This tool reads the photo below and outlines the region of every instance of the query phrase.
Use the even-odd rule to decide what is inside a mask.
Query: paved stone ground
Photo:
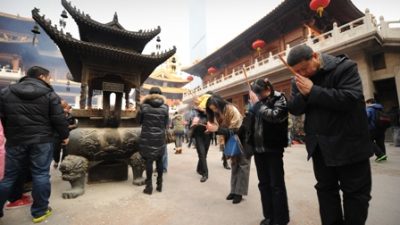
[[[229,191],[230,171],[224,169],[220,160],[221,154],[215,146],[210,149],[208,159],[210,174],[209,180],[205,183],[199,183],[200,176],[195,172],[197,157],[194,149],[184,149],[183,155],[173,155],[173,145],[169,145],[169,171],[165,176],[164,191],[160,193],[156,192],[149,196],[142,193],[143,187],[133,186],[131,176],[128,181],[112,183],[93,184],[87,185],[85,195],[73,200],[65,200],[61,198],[61,191],[69,187],[68,183],[61,180],[59,171],[52,169],[52,195],[50,200],[54,214],[43,224],[60,225],[98,225],[102,224],[129,225],[258,225],[262,217],[256,173],[253,160],[251,170],[249,194],[242,203],[235,205],[224,199]],[[297,145],[287,149],[284,158],[291,220],[290,225],[316,225],[320,223],[316,193],[313,187],[315,182],[312,170],[312,162],[307,162],[304,146]],[[373,179],[373,190],[368,225],[400,225],[400,149],[388,145],[389,161],[379,164],[372,161]],[[5,210],[5,215],[0,221],[0,225],[17,225],[32,224],[29,209],[28,207],[11,210]]]

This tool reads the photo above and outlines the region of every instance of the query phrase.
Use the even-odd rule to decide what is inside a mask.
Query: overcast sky
[[[101,22],[108,22],[112,20],[115,11],[118,13],[119,21],[126,29],[136,31],[140,29],[151,29],[161,25],[161,48],[168,49],[175,45],[178,49],[178,56],[184,65],[190,65],[189,52],[189,0],[105,0],[72,0],[72,4],[86,13],[89,13],[92,18]],[[207,26],[207,53],[211,53],[239,34],[264,16],[278,5],[283,0],[249,0],[243,1],[229,0],[206,0]],[[62,10],[61,0],[0,0],[0,11],[13,14],[18,14],[25,17],[31,17],[31,10],[34,6],[40,8],[42,14],[44,14],[53,21],[58,21]],[[396,0],[353,0],[353,2],[363,13],[367,7],[378,18],[382,15],[388,20],[400,20],[400,15],[398,11],[400,8],[400,1]],[[70,17],[67,21],[66,31],[70,32],[74,37],[79,38],[78,31],[74,21]],[[150,52],[155,50],[155,41],[151,41],[146,47],[145,52]]]

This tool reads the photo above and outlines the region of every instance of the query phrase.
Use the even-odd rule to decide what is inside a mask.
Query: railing
[[[364,17],[360,18],[342,26],[338,27],[336,23],[333,24],[333,29],[330,31],[315,37],[308,37],[307,40],[299,45],[305,43],[318,52],[322,52],[355,40],[368,35],[378,34],[384,39],[400,39],[400,27],[390,27],[391,24],[400,25],[400,21],[394,21],[388,22],[384,21],[383,17],[380,18],[380,25],[377,25],[375,19],[368,9],[367,9]],[[215,91],[228,88],[243,82],[244,77],[242,69],[238,69],[227,75],[221,74],[221,78],[212,81],[201,85],[195,88],[189,93],[184,93],[183,97],[183,101],[186,101],[190,99],[195,95],[200,95],[212,90]],[[268,57],[261,60],[255,59],[254,63],[246,67],[247,74],[250,79],[266,73],[279,67],[283,67],[282,62],[278,59],[278,55],[286,56],[291,48],[288,44],[286,50],[274,55],[270,52]]]
[[[23,77],[24,75],[20,67],[18,70],[13,70],[10,68],[6,67],[2,67],[1,69],[0,67],[0,79],[3,80],[9,81],[11,82],[16,81]]]

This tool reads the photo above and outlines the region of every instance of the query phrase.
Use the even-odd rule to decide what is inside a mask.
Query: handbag
[[[231,131],[230,130],[229,135],[230,133],[228,141],[225,143],[224,154],[228,157],[238,156],[238,155],[242,154],[243,150],[243,147],[240,141],[238,136]]]
[[[166,140],[166,144],[173,143],[175,142],[176,138],[176,137],[173,130],[171,129],[166,129],[165,132]]]

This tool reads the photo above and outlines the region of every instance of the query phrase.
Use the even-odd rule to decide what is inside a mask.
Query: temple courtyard
[[[173,145],[169,145],[169,167],[164,179],[164,189],[162,193],[155,192],[150,196],[142,194],[143,186],[139,187],[132,185],[131,170],[129,180],[122,182],[91,184],[86,186],[86,193],[76,199],[65,200],[61,198],[61,192],[69,187],[69,183],[62,181],[58,170],[52,169],[52,192],[50,204],[53,209],[53,215],[42,224],[61,225],[99,225],[103,224],[112,225],[258,225],[262,218],[261,203],[259,199],[258,183],[254,162],[252,162],[249,193],[240,204],[235,205],[224,199],[229,192],[230,172],[222,167],[221,154],[216,146],[211,147],[208,155],[209,179],[206,183],[199,183],[200,177],[195,171],[197,156],[195,149],[184,148],[183,155],[173,155]],[[316,193],[314,187],[315,182],[312,169],[312,163],[306,161],[306,153],[304,145],[294,145],[286,150],[284,160],[291,221],[289,225],[316,225],[320,223]],[[371,159],[373,182],[372,198],[367,225],[395,225],[400,223],[400,149],[387,144],[389,161],[377,164]],[[32,224],[28,206],[20,209],[5,210],[5,215],[0,221],[0,225],[19,225]]]

